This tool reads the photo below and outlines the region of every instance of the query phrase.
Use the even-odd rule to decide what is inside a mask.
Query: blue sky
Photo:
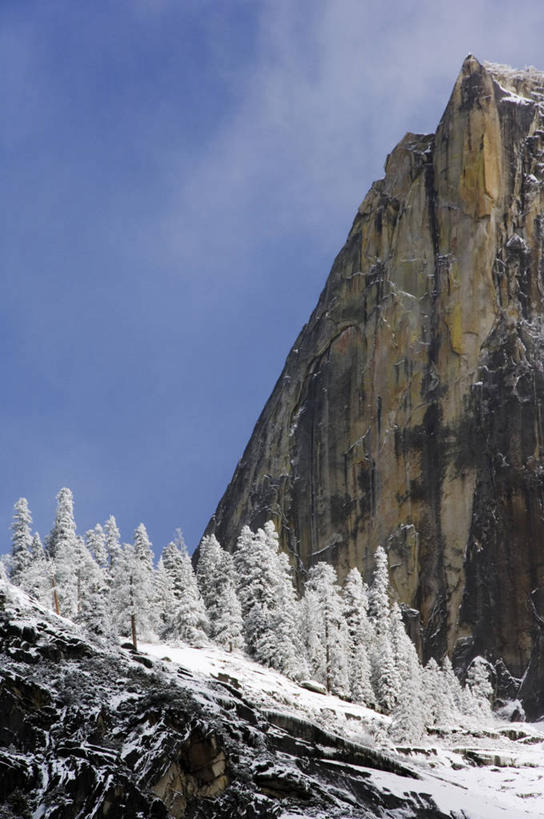
[[[56,491],[64,485],[73,489],[80,532],[115,513],[125,541],[143,520],[158,552],[180,525],[193,549],[227,484],[294,339],[311,312],[359,204],[373,179],[381,177],[386,155],[406,131],[434,131],[465,55],[543,69],[544,4],[535,2],[409,0],[386,3],[370,0],[94,0],[91,4],[69,0],[3,0],[0,5],[1,203],[0,379],[3,386],[0,429],[3,476],[0,489],[0,551],[8,550],[12,504],[21,496],[28,497],[37,529],[45,536],[53,523]]]

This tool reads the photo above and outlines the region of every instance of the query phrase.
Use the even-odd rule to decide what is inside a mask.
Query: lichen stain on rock
[[[230,550],[243,523],[258,526],[272,516],[300,577],[316,557],[334,562],[342,578],[352,565],[370,572],[373,552],[380,543],[390,548],[395,589],[400,599],[421,610],[425,656],[453,650],[459,639],[473,638],[472,649],[501,655],[516,675],[523,673],[533,646],[534,625],[527,600],[530,589],[544,585],[544,561],[537,546],[544,538],[544,466],[542,462],[544,222],[544,74],[483,64],[471,56],[466,58],[435,135],[407,134],[387,158],[385,178],[374,183],[357,212],[345,245],[338,255],[315,310],[298,337],[231,482],[209,526]],[[402,527],[409,527],[411,548],[400,547]]]

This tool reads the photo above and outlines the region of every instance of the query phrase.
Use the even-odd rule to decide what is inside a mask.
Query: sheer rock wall
[[[368,572],[379,543],[388,549],[393,583],[399,598],[422,612],[424,654],[440,655],[446,650],[502,656],[513,673],[520,674],[527,665],[534,641],[529,593],[544,583],[543,460],[543,403],[544,75],[533,70],[517,71],[466,58],[435,135],[407,134],[386,160],[384,179],[374,183],[358,210],[346,242],[335,261],[318,305],[297,339],[233,477],[208,528],[231,550],[244,522],[256,527],[271,517],[277,522],[282,544],[300,570],[323,558],[335,564],[341,577],[354,565]]]

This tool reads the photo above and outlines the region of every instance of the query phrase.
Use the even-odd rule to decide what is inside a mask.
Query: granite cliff
[[[543,459],[544,345],[544,74],[480,62],[471,55],[465,61],[435,134],[407,134],[386,159],[384,178],[373,184],[358,210],[346,242],[337,257],[316,308],[297,339],[209,527],[230,550],[243,523],[258,526],[271,516],[279,528],[282,545],[303,577],[305,567],[323,559],[334,563],[342,577],[352,565],[368,572],[377,545],[387,548],[396,594],[420,612],[425,656],[454,653],[460,660],[476,653],[502,658],[513,673],[521,676],[540,640],[533,591],[544,585]],[[533,656],[532,667],[543,667]]]

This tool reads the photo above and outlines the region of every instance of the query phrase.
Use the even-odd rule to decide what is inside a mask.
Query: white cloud
[[[532,2],[513,8],[510,4],[488,0],[455,3],[432,0],[386,4],[372,0],[323,0],[310,3],[293,3],[288,0],[271,0],[262,4],[256,60],[248,77],[235,79],[243,83],[238,110],[233,111],[190,168],[180,162],[179,190],[163,219],[162,236],[167,250],[191,276],[196,263],[202,271],[204,246],[212,277],[218,266],[227,265],[233,276],[250,264],[261,243],[276,235],[279,241],[301,232],[314,233],[316,243],[330,241],[331,231],[347,231],[351,217],[373,178],[381,176],[385,156],[407,130],[434,130],[465,55],[471,51],[481,58],[525,64],[540,59],[541,3]]]

